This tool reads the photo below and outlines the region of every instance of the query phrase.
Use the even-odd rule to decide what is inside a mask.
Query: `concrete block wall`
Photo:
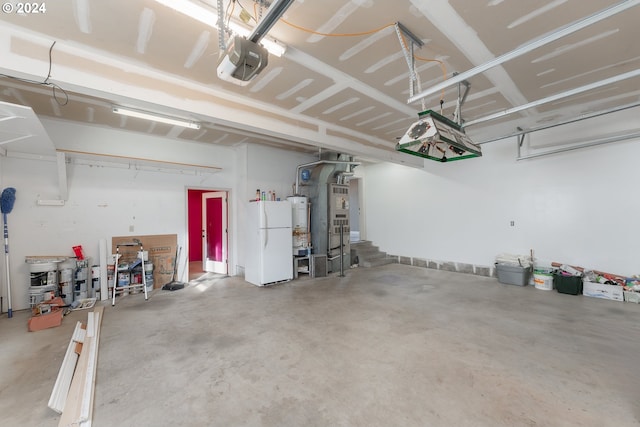
[[[459,262],[434,260],[431,260],[418,257],[400,256],[395,255],[398,259],[398,263],[405,265],[409,265],[417,267],[455,272],[490,277],[496,277],[496,270],[494,266],[477,265]]]

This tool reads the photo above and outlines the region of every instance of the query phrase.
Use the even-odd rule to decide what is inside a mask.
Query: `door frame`
[[[189,186],[185,186],[185,235],[185,253],[187,254],[185,272],[187,280],[190,274],[188,249],[190,244],[189,230],[190,220],[189,198],[188,196],[189,190],[204,192],[226,192],[227,196],[227,248],[228,270],[228,274],[231,275],[231,267],[234,261],[234,243],[235,235],[234,231],[235,223],[233,220],[234,211],[233,204],[233,194],[230,188],[226,187],[211,187]],[[199,222],[198,227],[200,231],[197,236],[200,247],[202,247],[202,240],[201,225]],[[193,209],[202,212],[202,205],[200,196],[200,204]]]
[[[214,264],[210,269],[215,270],[217,266],[224,270],[223,274],[228,275],[229,269],[229,256],[228,219],[228,192],[224,191],[217,191],[213,192],[209,192],[201,193],[201,200],[205,199],[207,195],[211,195],[212,198],[222,198],[222,212],[223,224],[222,236],[223,242],[222,261],[211,261]],[[207,269],[207,265],[210,261],[208,259],[207,250],[206,226],[207,220],[207,207],[205,203],[202,203],[202,225],[203,229],[202,246],[203,259],[202,262],[204,272],[217,272],[215,271],[210,271]]]

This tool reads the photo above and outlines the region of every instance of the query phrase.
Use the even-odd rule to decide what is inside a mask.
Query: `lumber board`
[[[83,347],[78,360],[62,415],[59,421],[59,427],[81,426],[86,427],[90,427],[93,411],[93,407],[95,384],[95,376],[97,368],[97,357],[99,337],[103,307],[96,307],[93,312],[88,313],[88,326]]]
[[[57,377],[47,406],[60,414],[64,407],[66,399],[78,358],[78,354],[76,352],[76,346],[78,343],[74,340],[79,337],[82,323],[78,321],[75,328],[66,351],[62,364]]]
[[[92,420],[94,404],[95,388],[98,357],[98,352],[100,331],[104,307],[99,307],[94,310],[94,333],[92,345],[89,356],[89,363],[85,385],[83,400],[80,415],[80,427],[90,427]]]
[[[83,350],[80,354],[73,377],[66,401],[59,423],[59,427],[67,427],[77,425],[77,414],[79,410],[78,406],[81,399],[82,387],[86,373],[86,368],[88,360],[88,351],[86,351],[90,346],[93,339],[90,337],[85,339]]]

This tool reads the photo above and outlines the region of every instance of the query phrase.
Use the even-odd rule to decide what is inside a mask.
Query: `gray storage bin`
[[[531,267],[524,267],[512,265],[496,263],[497,278],[500,283],[521,286],[525,286],[529,283],[531,271]]]

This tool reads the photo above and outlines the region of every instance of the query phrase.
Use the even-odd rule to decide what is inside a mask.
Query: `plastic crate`
[[[573,295],[577,295],[582,294],[583,285],[581,277],[577,276],[565,276],[561,274],[554,273],[553,278],[553,283],[558,293],[561,293]]]
[[[531,268],[505,264],[495,263],[496,268],[497,276],[499,282],[504,284],[508,284],[520,286],[525,286],[529,283]]]

